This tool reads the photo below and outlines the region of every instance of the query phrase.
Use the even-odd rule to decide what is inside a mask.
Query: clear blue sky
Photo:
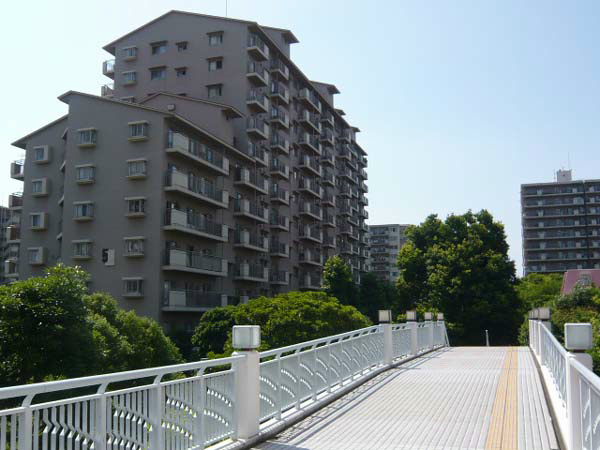
[[[554,170],[571,165],[576,178],[600,178],[600,126],[600,50],[600,2],[588,1],[405,1],[305,0],[301,1],[229,0],[229,16],[292,29],[301,42],[293,46],[292,57],[311,79],[335,83],[342,93],[337,96],[337,106],[346,110],[349,121],[362,129],[357,139],[369,154],[370,223],[420,223],[430,212],[442,215],[486,208],[506,226],[512,256],[521,274],[521,245],[519,187],[522,182],[552,181]],[[55,98],[70,89],[99,94],[100,85],[110,81],[101,75],[101,60],[109,58],[101,46],[172,8],[224,16],[225,1],[143,0],[59,1],[7,2],[3,7],[0,31],[4,68],[1,76],[4,106],[0,109],[0,171],[0,204],[7,204],[7,194],[20,189],[20,184],[9,178],[9,163],[22,153],[9,143],[65,113],[67,107]]]

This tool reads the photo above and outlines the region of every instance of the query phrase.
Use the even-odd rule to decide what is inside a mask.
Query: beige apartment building
[[[358,129],[347,122],[342,111],[334,107],[335,85],[309,80],[290,58],[290,45],[298,41],[290,30],[261,26],[254,22],[172,11],[104,46],[115,58],[104,62],[103,73],[114,81],[102,87],[100,96],[69,91],[58,98],[69,106],[66,115],[13,143],[26,152],[26,158],[11,165],[11,177],[25,181],[23,193],[11,196],[9,206],[18,218],[7,230],[7,243],[18,250],[4,265],[13,277],[25,278],[41,274],[45,267],[60,261],[81,266],[92,274],[91,289],[112,293],[125,307],[174,326],[192,327],[200,313],[211,308],[289,290],[320,290],[323,264],[331,255],[340,254],[351,264],[357,282],[367,267],[367,155],[355,140]]]
[[[411,225],[403,224],[384,224],[380,225],[369,225],[369,241],[370,245],[369,260],[369,268],[379,279],[394,283],[399,276],[399,272],[397,260],[399,251],[406,242],[405,230]]]

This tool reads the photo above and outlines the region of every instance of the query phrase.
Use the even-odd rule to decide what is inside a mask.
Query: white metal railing
[[[580,362],[582,354],[574,354],[567,351],[551,332],[549,321],[529,320],[529,345],[542,370],[542,374],[549,392],[549,399],[555,413],[559,430],[567,450],[590,450],[600,448],[600,382],[600,378]],[[590,356],[583,354],[585,358]]]
[[[77,449],[154,449],[177,450],[200,449],[228,439],[249,439],[258,434],[260,429],[271,426],[271,418],[281,422],[282,416],[304,411],[308,407],[317,408],[337,393],[341,394],[377,371],[385,370],[392,364],[448,344],[444,322],[434,322],[379,325],[259,353],[251,350],[242,350],[226,358],[50,382],[0,388],[0,450]]]

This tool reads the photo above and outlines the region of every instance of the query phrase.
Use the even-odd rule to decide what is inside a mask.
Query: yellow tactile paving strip
[[[490,422],[490,426],[485,448],[487,450],[518,450],[518,380],[518,363],[519,359],[518,348],[507,348],[507,350],[502,370],[498,384]]]

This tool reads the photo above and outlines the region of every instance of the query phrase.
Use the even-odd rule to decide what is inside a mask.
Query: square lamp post
[[[431,312],[426,312],[425,311],[424,316],[425,321],[432,321],[433,317],[433,313]]]
[[[256,325],[241,325],[233,327],[232,341],[234,349],[246,351],[251,350],[255,350],[259,348],[261,343],[260,326]]]
[[[571,351],[582,351],[590,349],[593,347],[592,325],[589,323],[565,323],[564,327],[565,345],[566,348]]]
[[[440,321],[444,321],[444,314],[442,313],[438,313],[437,316],[437,320]]]
[[[379,309],[378,314],[379,323],[391,323],[392,321],[392,311],[390,310],[380,310]]]
[[[406,312],[406,319],[408,322],[412,322],[417,321],[417,313],[415,310],[411,310]]]

